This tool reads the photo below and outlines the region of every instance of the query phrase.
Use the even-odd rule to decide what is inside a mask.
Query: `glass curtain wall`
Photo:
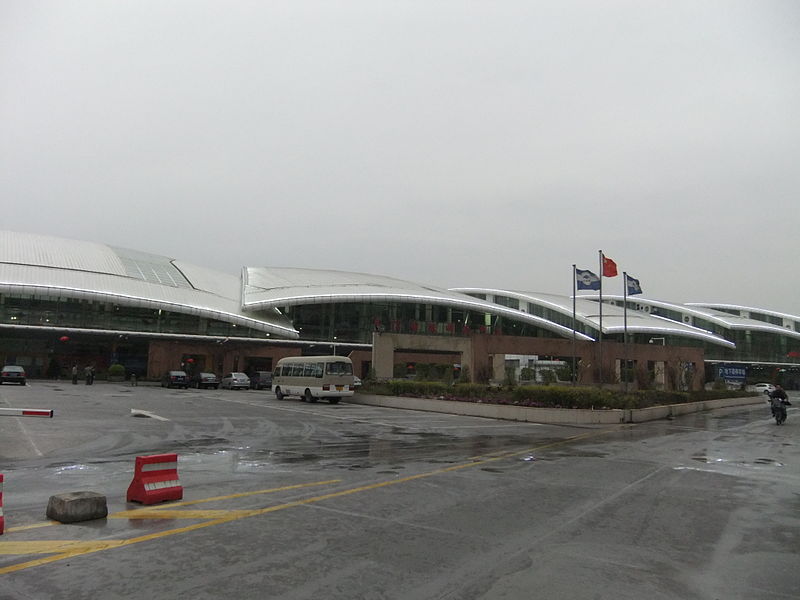
[[[263,332],[225,322],[179,312],[143,307],[134,307],[111,303],[64,297],[50,297],[44,298],[32,295],[0,294],[0,323],[9,325],[76,328],[157,333],[169,333],[239,337],[264,337]]]

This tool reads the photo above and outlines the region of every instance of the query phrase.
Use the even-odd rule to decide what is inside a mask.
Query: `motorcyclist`
[[[781,417],[779,420],[778,418],[779,424],[786,419],[786,406],[790,406],[791,404],[785,391],[780,385],[776,385],[774,390],[769,393],[772,415],[777,418],[779,412]]]

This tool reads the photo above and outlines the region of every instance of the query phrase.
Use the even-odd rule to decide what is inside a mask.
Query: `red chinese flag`
[[[602,275],[605,277],[614,277],[618,275],[616,263],[611,259],[603,255],[602,261],[603,265],[603,270]]]

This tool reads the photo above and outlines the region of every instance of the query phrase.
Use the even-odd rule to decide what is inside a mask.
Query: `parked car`
[[[26,386],[26,374],[23,367],[15,365],[6,365],[3,366],[0,378],[0,384],[8,382]]]
[[[160,386],[170,388],[175,387],[187,389],[189,384],[187,375],[185,371],[168,371],[163,377]]]
[[[205,372],[201,372],[194,375],[190,378],[190,383],[192,387],[199,389],[204,388],[206,389],[211,388],[218,389],[220,384],[220,378],[215,373]]]
[[[221,380],[221,387],[224,389],[248,389],[250,386],[250,379],[245,373],[237,372],[231,372],[223,376]]]
[[[357,388],[361,386],[362,385],[362,381],[359,377],[355,376],[353,378],[353,387]]]
[[[774,385],[770,383],[758,383],[753,385],[746,387],[747,391],[753,391],[766,394],[770,393],[776,389]]]
[[[272,371],[255,371],[250,377],[250,388],[258,390],[265,389],[272,389]]]

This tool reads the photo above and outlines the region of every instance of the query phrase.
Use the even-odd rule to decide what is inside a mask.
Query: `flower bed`
[[[624,392],[592,387],[543,385],[508,388],[499,388],[478,384],[461,384],[451,385],[441,382],[430,382],[411,380],[392,380],[382,384],[374,384],[363,390],[370,393],[406,397],[422,397],[464,402],[472,402],[545,408],[608,409],[634,409],[675,404],[698,402],[723,398],[756,396],[753,392],[721,390],[708,390],[692,392],[670,392],[653,390]]]

